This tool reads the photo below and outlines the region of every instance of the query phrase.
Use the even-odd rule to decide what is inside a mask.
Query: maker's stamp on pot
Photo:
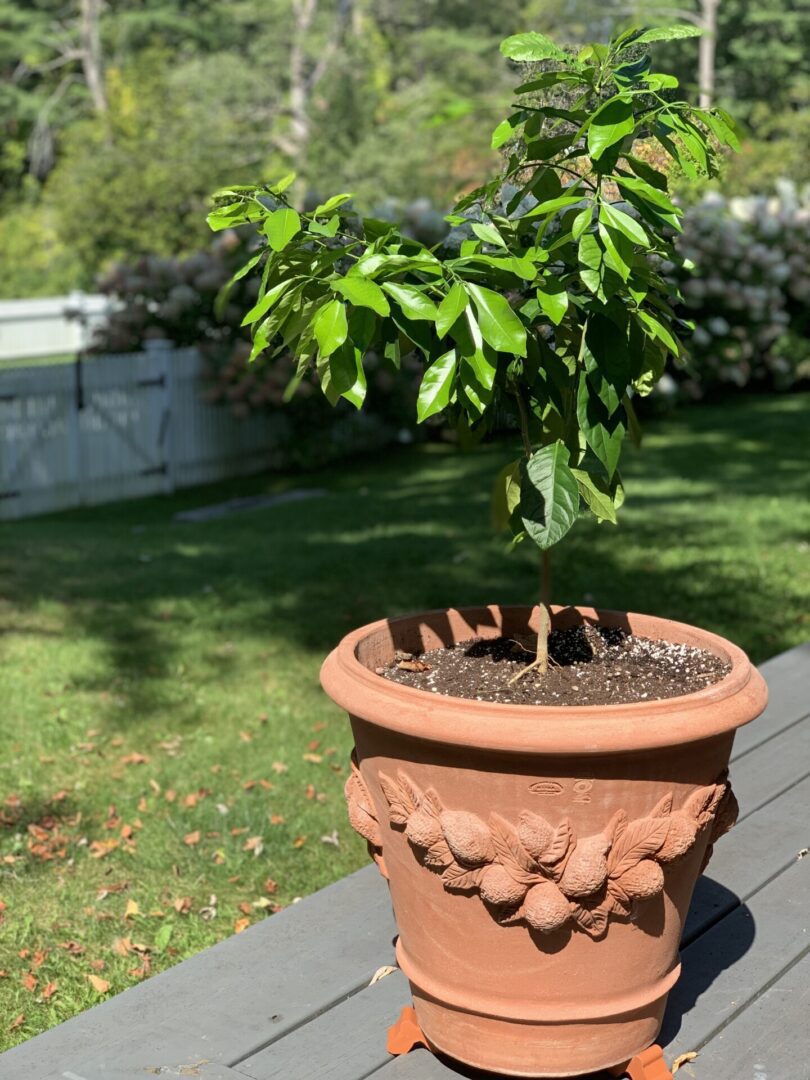
[[[557,781],[547,780],[541,780],[531,783],[529,789],[533,794],[551,797],[560,795],[564,790],[564,786]]]

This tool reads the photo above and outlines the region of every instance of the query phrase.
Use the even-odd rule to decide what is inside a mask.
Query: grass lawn
[[[342,791],[351,739],[343,717],[318,689],[318,663],[345,631],[383,615],[454,604],[534,600],[538,572],[527,543],[510,556],[488,527],[488,494],[494,472],[514,454],[502,443],[467,457],[437,444],[408,448],[302,478],[263,478],[0,526],[0,639],[2,651],[0,741],[0,1049],[23,1040],[263,917],[364,864],[364,847],[345,822]],[[644,453],[627,450],[624,474],[629,497],[618,528],[580,521],[555,558],[555,599],[647,611],[693,622],[733,638],[760,661],[809,637],[808,394],[696,407],[649,425]],[[323,488],[326,496],[196,525],[172,523],[174,512],[239,494],[305,484]]]

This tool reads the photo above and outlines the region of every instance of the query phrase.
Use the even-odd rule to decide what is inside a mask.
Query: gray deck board
[[[765,662],[759,669],[768,683],[769,702],[764,713],[754,722],[738,730],[735,740],[732,761],[742,756],[810,713],[810,640]]]
[[[738,908],[685,949],[682,954],[683,975],[671,992],[662,1035],[667,1054],[673,1057],[702,1047],[742,1009],[757,998],[764,987],[775,981],[810,949],[810,859],[802,859],[760,891],[745,905]],[[786,1077],[782,1080],[798,1080],[798,1077]]]
[[[144,1080],[150,1075],[222,1080],[446,1080],[463,1075],[423,1050],[394,1060],[385,1053],[385,1031],[408,1000],[407,983],[398,971],[369,987],[375,969],[392,962],[394,927],[387,890],[374,867],[368,867],[279,914],[1,1056],[0,1080]],[[810,1080],[810,1064],[802,1074],[796,1063],[810,1060],[810,1024],[795,1021],[807,1013],[810,956],[810,858],[797,860],[799,852],[810,845],[810,642],[762,665],[770,690],[770,705],[761,719],[737,733],[731,777],[743,810],[737,828],[718,845],[707,875],[698,884],[684,937],[684,976],[672,994],[663,1034],[668,1059],[689,1049],[700,1055],[682,1074],[704,1080]]]
[[[806,955],[718,1034],[690,1065],[684,1067],[684,1076],[702,1080],[804,1080],[810,1075],[810,1063],[807,1058],[808,1044],[807,1024],[810,1017],[810,955]]]
[[[353,1080],[370,1075],[390,1059],[385,1047],[387,1029],[398,1016],[402,1008],[410,1003],[410,992],[406,978],[397,970],[291,1034],[240,1063],[235,1070],[246,1080],[342,1080]]]

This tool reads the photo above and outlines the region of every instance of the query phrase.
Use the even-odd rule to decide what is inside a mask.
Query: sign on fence
[[[223,407],[206,403],[202,395],[202,359],[196,351],[159,344],[142,353],[90,357],[80,363],[0,370],[0,519],[13,519],[62,509],[154,494],[268,468],[274,463],[273,418],[264,415],[237,420]]]

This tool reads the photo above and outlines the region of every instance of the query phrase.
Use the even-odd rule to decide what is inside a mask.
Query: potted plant
[[[406,350],[424,358],[417,418],[442,416],[469,440],[511,420],[523,452],[497,478],[496,514],[518,542],[535,543],[542,553],[542,594],[535,606],[448,610],[380,621],[349,634],[323,663],[322,684],[350,715],[357,748],[346,793],[351,821],[388,879],[399,930],[397,958],[411,984],[419,1023],[430,1046],[472,1066],[517,1075],[567,1076],[624,1063],[654,1042],[678,970],[677,949],[692,890],[716,838],[733,824],[736,808],[725,776],[735,729],[760,714],[767,698],[763,680],[736,646],[706,631],[652,616],[550,606],[549,554],[584,510],[611,524],[624,497],[618,464],[624,438],[639,438],[633,398],[650,393],[670,355],[683,355],[673,287],[662,276],[662,262],[676,263],[680,212],[667,195],[667,177],[651,163],[651,146],[689,174],[715,171],[719,144],[735,144],[734,123],[721,109],[696,109],[678,97],[674,77],[653,72],[647,46],[687,32],[680,28],[628,32],[573,54],[534,32],[506,39],[504,56],[534,65],[516,93],[517,107],[494,131],[493,145],[506,147],[503,173],[460,199],[447,221],[464,236],[458,247],[426,248],[385,222],[358,218],[342,193],[302,215],[284,194],[292,181],[220,192],[209,220],[215,230],[253,221],[265,241],[238,274],[261,273],[259,298],[244,320],[253,327],[253,355],[267,349],[293,354],[299,380],[314,364],[326,397],[362,406],[366,383],[363,360],[371,351],[396,368]]]

